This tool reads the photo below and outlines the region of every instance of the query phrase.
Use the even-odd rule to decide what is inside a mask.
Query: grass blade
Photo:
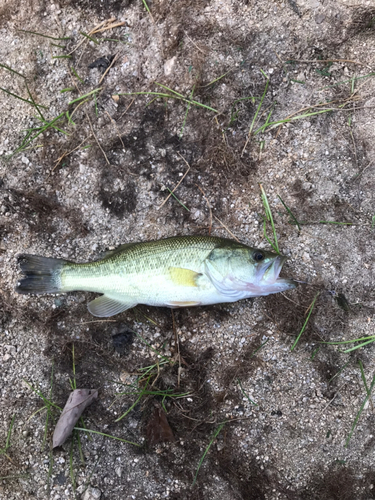
[[[140,444],[133,442],[114,436],[104,433],[97,431],[92,430],[78,427],[74,427],[74,430],[86,432],[95,434],[110,438],[116,440],[129,444],[139,447],[143,447]]]
[[[371,395],[372,390],[375,384],[375,373],[374,375],[370,386],[368,389],[367,383],[365,383],[366,395],[366,397],[361,406],[357,414],[345,444],[345,447],[347,447],[356,427],[362,412],[365,406]],[[360,364],[361,370],[361,375],[364,379],[363,368]]]
[[[226,422],[222,422],[216,430],[208,445],[203,454],[199,462],[194,478],[192,485],[193,486],[195,485],[199,471],[206,456],[208,452],[214,441],[221,431],[224,426]]]
[[[147,11],[151,17],[152,19],[152,15],[147,3],[146,0],[142,0],[143,3]]]
[[[80,34],[96,44],[99,45],[99,41],[93,37],[92,37],[85,33],[81,31],[80,30]]]
[[[267,128],[272,129],[284,123],[287,123],[301,119],[304,119],[308,117],[334,111],[339,111],[342,109],[340,108],[330,108],[318,111],[296,116],[282,120],[280,120],[273,122],[269,122],[266,126],[266,124],[263,125],[253,133],[256,135],[261,132],[264,132]]]
[[[102,87],[95,89],[90,92],[75,99],[69,102],[68,105],[70,105],[83,100],[84,99],[94,94],[95,94],[101,90],[102,90]]]
[[[13,415],[9,428],[7,435],[5,446],[4,448],[0,449],[0,455],[4,455],[8,458],[7,452],[8,450],[11,446],[10,442],[12,430],[14,424],[15,416],[17,415]]]
[[[176,197],[176,196],[167,186],[166,188],[170,193],[173,198],[176,199],[177,202],[184,208],[189,212],[191,211]]]
[[[27,84],[27,82],[25,79],[26,88],[30,98],[34,105],[42,120],[45,120],[43,115],[41,111],[39,110],[39,106],[38,106],[33,98],[31,93]]]
[[[61,412],[63,410],[59,406],[53,403],[44,396],[43,395],[38,389],[36,389],[24,379],[22,380],[28,385],[30,389],[34,392],[43,400],[47,407],[48,408],[51,406],[57,409]]]
[[[292,218],[297,226],[299,230],[300,232],[301,230],[301,228],[298,222],[298,221],[287,205],[284,202],[278,194],[279,201],[280,200],[284,207]]]
[[[308,315],[305,321],[303,326],[291,348],[291,351],[293,351],[297,344],[300,338],[306,327],[313,309],[316,301],[320,293],[319,291],[315,296],[312,302],[309,307],[308,312],[309,310]]]
[[[261,197],[264,207],[266,215],[267,221],[271,223],[272,230],[274,239],[274,243],[272,243],[269,239],[266,234],[266,222],[264,219],[264,226],[263,224],[264,231],[264,235],[268,241],[277,253],[280,253],[279,250],[278,242],[275,228],[271,210],[268,201],[267,196],[264,189],[262,185],[260,184],[261,193]]]
[[[252,400],[251,399],[247,394],[243,388],[241,383],[240,379],[237,379],[237,381],[241,390],[242,394],[245,396],[252,405],[258,406],[258,404]]]
[[[37,107],[34,101],[30,101],[19,96],[1,87],[0,86],[0,90],[16,98],[33,106],[33,107]],[[40,107],[45,108],[43,109],[48,109],[46,106],[38,105]]]
[[[206,88],[212,85],[223,78],[230,73],[234,69],[231,69],[225,73],[217,78],[208,83],[208,84],[201,86],[201,88]]]
[[[154,95],[160,97],[168,98],[172,98],[184,101],[184,102],[192,104],[196,106],[202,107],[211,111],[218,113],[218,110],[194,100],[190,100],[181,95],[174,91],[160,84],[157,84],[163,87],[172,92],[172,94],[167,94],[160,92],[151,92],[153,91],[145,92],[140,92],[122,93],[114,94],[119,96],[122,95]]]
[[[71,67],[71,70],[74,75],[81,83],[84,83],[84,80],[80,77],[79,76],[73,67]]]
[[[20,31],[26,33],[32,34],[46,38],[54,40],[70,40],[70,37],[55,37],[46,35],[36,32],[27,30],[19,29],[16,31]]]
[[[373,340],[369,340],[358,345],[354,347],[344,350],[343,353],[348,353],[358,349],[366,345],[374,342],[375,340],[374,338]]]
[[[333,345],[350,344],[360,342],[362,342],[358,345],[341,352],[347,353],[351,352],[370,343],[375,342],[375,335],[370,335],[372,336],[368,336],[350,340],[342,341],[338,341],[320,342],[320,343],[328,345]]]
[[[1,64],[0,62],[0,67],[1,67],[8,70],[9,71],[19,76],[20,76],[25,79],[26,77],[20,73],[14,70],[8,66],[4,64]]]
[[[187,106],[181,131],[179,136],[180,140],[182,137],[186,122],[189,110],[190,110],[191,103],[189,102]],[[190,99],[192,99],[195,89],[195,85],[194,85],[190,95]]]
[[[65,113],[62,113],[59,115],[51,121],[47,123],[44,127],[40,128],[38,132],[33,136],[30,138],[31,133],[29,133],[22,143],[8,158],[9,158],[21,151],[37,137],[50,127],[56,122],[60,119],[65,116]]]
[[[138,403],[143,396],[146,390],[150,380],[151,376],[150,374],[148,378],[147,378],[145,386],[141,391],[137,399],[124,414],[122,414],[119,418],[114,421],[117,422],[121,420],[130,413],[130,412]]]
[[[349,222],[344,222],[328,221],[319,221],[319,224],[325,224],[342,225],[353,225],[353,223]]]
[[[252,132],[256,120],[261,108],[263,104],[263,101],[267,92],[269,84],[269,79],[267,75],[261,70],[260,70],[265,77],[266,79],[266,83],[264,91],[259,104],[256,111],[249,129],[248,136],[250,136]]]

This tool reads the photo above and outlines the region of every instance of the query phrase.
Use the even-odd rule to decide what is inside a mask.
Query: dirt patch
[[[372,395],[347,446],[347,439],[359,410],[372,381],[373,343],[346,353],[355,344],[329,345],[323,343],[372,336],[375,306],[374,197],[374,8],[330,1],[242,2],[189,0],[148,2],[149,14],[144,3],[125,0],[116,2],[24,2],[0,7],[3,41],[1,48],[2,106],[0,113],[0,257],[2,266],[0,304],[1,413],[0,446],[0,495],[26,498],[84,498],[95,487],[104,499],[182,498],[192,500],[372,498],[374,476]],[[280,248],[289,257],[282,274],[300,281],[296,291],[234,303],[172,311],[141,306],[104,321],[90,316],[85,305],[95,295],[79,292],[56,296],[19,296],[13,291],[18,275],[16,255],[33,253],[80,262],[92,260],[119,244],[185,234],[210,234],[235,238],[256,247],[269,247],[263,231],[264,212],[259,189],[260,182],[268,195]],[[74,384],[99,390],[99,399],[84,413],[85,426],[102,434],[80,434],[50,454],[48,443],[59,408],[47,406],[48,401],[63,407]],[[316,296],[316,303],[305,326],[308,310]],[[137,444],[133,445],[107,437],[102,433]],[[290,349],[304,326],[295,350]]]

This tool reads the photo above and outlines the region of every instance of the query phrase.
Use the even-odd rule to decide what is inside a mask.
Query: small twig
[[[216,78],[210,82],[204,85],[200,85],[199,88],[206,88],[215,83],[219,81],[227,75],[236,68],[231,68],[225,73],[217,78]],[[222,114],[221,112],[220,114]]]
[[[286,121],[293,117],[295,115],[297,115],[305,111],[309,110],[313,108],[317,108],[335,103],[340,102],[340,100],[334,100],[334,101],[322,103],[317,104],[304,107],[289,115],[285,118],[283,120],[284,123],[280,123],[277,133],[275,137],[276,138],[277,138],[280,132],[283,125],[285,125]],[[343,105],[354,97],[354,96],[355,91],[348,99],[344,100]],[[336,110],[336,108],[327,108],[327,110]],[[341,107],[340,110],[342,110]]]
[[[119,139],[124,149],[125,149],[125,147],[124,142],[123,142],[118,128],[116,123],[113,119],[108,112],[109,111],[105,111],[113,124],[115,127],[116,128]]]
[[[119,53],[117,53],[114,57],[111,63],[105,71],[102,76],[99,82],[99,86],[103,80],[117,59],[119,55]]]
[[[218,217],[214,215],[214,217],[227,231],[237,242],[241,242],[238,239],[227,227]]]
[[[134,102],[136,98],[133,98],[133,99],[126,109],[119,118],[120,119],[125,115]]]
[[[78,146],[69,152],[64,152],[58,159],[55,163],[56,163],[48,177],[50,176],[53,171],[54,171],[64,158],[68,156],[75,151],[81,147],[91,136],[91,134],[85,138]]]
[[[173,194],[180,185],[186,176],[190,169],[190,166],[184,158],[178,153],[177,153],[183,160],[187,165],[188,167],[187,171],[185,173],[178,183],[165,199],[162,203],[157,209],[158,210],[163,207],[163,206]]]
[[[337,59],[317,60],[298,60],[292,59],[283,63],[286,64],[287,62],[304,63],[323,63],[338,62],[342,62],[356,64],[363,66],[367,66],[363,63],[361,63],[356,61],[344,59]]]
[[[71,52],[68,53],[68,55],[70,55],[76,51],[86,40],[87,43],[87,39],[88,38],[84,37],[82,39]],[[104,25],[108,20],[104,20],[106,21],[103,21],[92,30],[89,32],[89,36],[91,36],[95,30],[95,29],[100,27]],[[115,18],[111,18],[110,21],[115,20]]]
[[[206,52],[197,45],[190,37],[185,30],[185,35],[192,44],[202,53],[206,56],[207,56],[208,52],[208,51]]]
[[[90,35],[98,33],[105,31],[106,31],[113,28],[122,26],[126,24],[125,22],[117,22],[119,23],[115,23],[102,28],[94,31],[89,33],[91,34]]]
[[[298,307],[302,307],[302,306],[290,298],[282,292],[279,293],[286,299],[293,303]]]
[[[226,147],[228,145],[226,139],[225,133],[224,132],[221,128],[217,118],[217,116],[214,117],[218,127],[222,134],[223,140],[223,141]]]
[[[339,394],[340,390],[346,385],[346,383],[345,381],[339,389],[337,389],[335,396],[329,401],[321,411],[322,414],[332,403]]]
[[[211,235],[212,225],[212,210],[209,202],[202,188],[197,184],[195,184],[197,187],[201,192],[204,198],[205,199],[209,209],[210,215],[210,222],[209,231],[209,235]]]
[[[375,162],[373,161],[371,161],[368,165],[361,170],[356,176],[354,176],[353,180],[357,180],[365,171],[366,170]],[[352,208],[350,204],[349,206]]]
[[[105,158],[108,165],[110,165],[110,163],[106,155],[106,154],[100,144],[97,138],[95,133],[90,119],[86,111],[85,110],[85,114],[89,122],[92,133],[93,137],[94,135],[95,140],[103,154]]]
[[[277,52],[273,49],[273,51],[280,62],[281,64],[285,64],[284,63]]]
[[[109,23],[113,23],[116,19],[117,18],[113,17],[112,18],[105,20],[100,23],[89,32],[88,35],[90,36],[97,33],[119,26],[125,25],[125,22],[123,22],[112,24],[105,26],[105,25]],[[83,38],[72,51],[67,54],[70,55],[76,51],[84,42],[88,42],[88,41],[87,37],[83,37]]]
[[[351,127],[349,127],[350,133],[351,138],[352,140],[354,151],[355,160],[356,166],[358,169],[358,165],[357,150],[355,140],[352,131]],[[354,107],[354,102],[353,105]]]

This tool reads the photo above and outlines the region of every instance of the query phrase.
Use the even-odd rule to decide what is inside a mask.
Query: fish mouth
[[[281,270],[283,265],[287,259],[287,257],[280,255],[278,255],[261,270],[262,275],[262,282],[267,285],[275,285],[273,284],[281,285],[285,289],[291,289],[296,287],[294,280],[279,277]]]

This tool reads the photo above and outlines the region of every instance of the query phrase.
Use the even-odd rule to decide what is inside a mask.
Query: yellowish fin
[[[197,287],[197,279],[201,274],[191,270],[182,268],[172,267],[169,270],[170,276],[174,284],[182,286],[193,287]]]
[[[174,308],[187,307],[197,306],[201,304],[201,302],[191,301],[170,301],[165,304],[168,307]]]

